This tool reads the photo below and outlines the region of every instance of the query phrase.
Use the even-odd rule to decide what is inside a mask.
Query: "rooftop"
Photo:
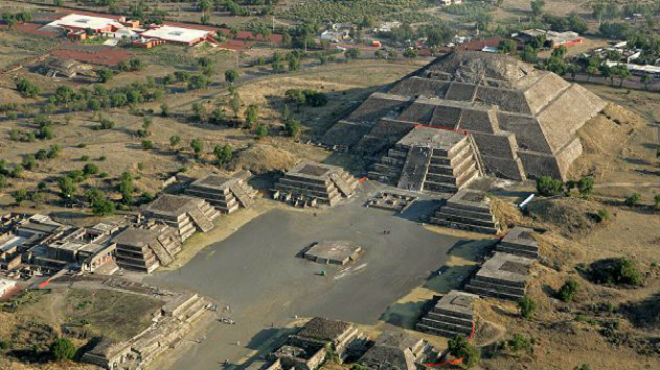
[[[141,229],[130,227],[124,230],[114,237],[113,241],[118,244],[136,247],[143,247],[147,245],[158,238],[159,232],[155,229]]]
[[[501,241],[505,243],[517,244],[521,245],[534,246],[538,247],[538,242],[534,239],[533,235],[534,231],[528,228],[516,226],[507,233]]]
[[[330,174],[337,171],[341,169],[340,167],[336,166],[319,163],[311,162],[302,162],[289,171],[288,170],[287,175],[293,175],[311,178],[323,179],[328,178]]]
[[[476,295],[456,290],[452,290],[445,295],[437,302],[435,307],[446,311],[455,312],[460,314],[472,316],[473,314],[473,303],[476,298],[479,298]]]
[[[85,29],[89,28],[93,30],[103,29],[109,26],[117,28],[123,28],[122,24],[111,18],[98,17],[94,16],[72,13],[50,23],[49,23],[44,27],[71,28],[80,28]]]
[[[236,179],[233,177],[218,174],[214,173],[210,173],[192,182],[190,186],[193,187],[197,187],[213,189],[218,190],[223,190],[229,187]]]
[[[146,38],[156,38],[167,41],[180,42],[187,43],[197,41],[198,39],[206,37],[212,31],[197,29],[168,26],[161,26],[163,27],[156,28],[143,32],[142,36]]]
[[[162,215],[170,215],[177,216],[186,212],[193,207],[196,207],[203,199],[182,195],[163,194],[151,203],[145,207],[145,210],[152,213]]]
[[[326,319],[325,318],[315,317],[306,323],[302,329],[296,335],[313,339],[332,341],[341,335],[352,326],[351,324],[343,321]]]
[[[484,263],[477,273],[477,276],[482,277],[509,281],[514,282],[522,283],[526,282],[529,275],[529,269],[534,260],[529,258],[522,257],[508,253],[496,252],[493,256]]]

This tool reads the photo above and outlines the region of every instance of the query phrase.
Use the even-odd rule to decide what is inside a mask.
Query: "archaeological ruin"
[[[493,256],[484,263],[465,287],[466,291],[476,294],[480,296],[512,300],[517,301],[525,295],[527,285],[530,275],[530,267],[536,260],[508,253],[500,252],[495,252]]]
[[[469,337],[472,332],[475,318],[474,309],[474,300],[479,298],[476,295],[456,290],[452,290],[435,303],[435,304],[421,319],[416,325],[416,330],[450,338],[458,335]]]
[[[323,205],[334,206],[343,198],[350,197],[354,193],[357,186],[357,180],[340,167],[326,164],[311,162],[302,162],[282,176],[275,184],[275,188],[273,194],[273,198],[293,203],[296,206],[310,206]]]
[[[231,176],[222,175],[214,173],[210,173],[192,182],[185,190],[186,194],[204,199],[223,213],[229,214],[239,209],[239,207],[246,208],[250,207],[254,202],[257,191],[247,184],[247,180],[252,174],[248,171],[241,171]]]
[[[153,271],[160,266],[167,266],[173,261],[176,254],[181,250],[182,244],[180,236],[175,228],[160,224],[145,228],[127,227],[113,238],[113,242],[116,243],[115,258],[117,265],[123,268],[141,271],[149,273]]]
[[[438,208],[430,219],[430,223],[442,226],[482,233],[493,234],[497,234],[500,230],[500,223],[491,211],[491,202],[487,195],[483,192],[470,189],[463,189],[447,199],[445,204]]]
[[[351,262],[357,261],[363,252],[363,248],[360,246],[350,241],[340,240],[342,241],[321,241],[313,244],[303,252],[303,257],[308,260],[323,264],[328,264],[345,265]]]
[[[575,132],[605,107],[605,102],[585,88],[567,81],[552,72],[539,70],[515,58],[497,53],[459,51],[440,57],[425,67],[394,84],[385,92],[376,92],[346,118],[339,121],[324,135],[323,142],[328,145],[342,147],[371,159],[379,164],[374,165],[371,176],[376,177],[384,176],[403,187],[420,186],[425,159],[430,149],[422,145],[415,150],[415,146],[405,148],[410,132],[421,125],[436,129],[444,137],[448,129],[469,136],[470,145],[475,148],[477,164],[482,163],[484,172],[489,175],[517,180],[547,175],[566,180],[569,166],[582,152],[582,144]],[[411,185],[406,176],[397,178],[400,169],[404,175],[411,173],[416,181]],[[406,171],[410,165],[418,171]],[[411,164],[406,163],[410,155]]]
[[[496,250],[499,251],[518,255],[530,258],[538,259],[539,255],[539,243],[534,239],[533,235],[534,231],[528,228],[517,226],[509,230],[509,231],[496,246]]]
[[[149,204],[144,207],[143,211],[148,220],[158,222],[164,223],[177,229],[182,241],[184,241],[193,234],[197,230],[204,232],[210,231],[214,227],[213,220],[219,216],[219,212],[205,200],[200,198],[182,195],[163,194]]]

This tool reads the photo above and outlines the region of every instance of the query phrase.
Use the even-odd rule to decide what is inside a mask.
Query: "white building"
[[[109,32],[125,27],[119,22],[110,18],[98,17],[73,13],[45,25],[44,28],[58,28],[70,30],[84,30],[91,29],[94,33]]]
[[[150,29],[141,34],[142,37],[148,39],[155,39],[192,46],[209,37],[212,33],[211,31],[198,29],[185,28],[170,26],[166,26]]]
[[[16,286],[16,282],[12,280],[0,278],[0,297],[3,296]]]

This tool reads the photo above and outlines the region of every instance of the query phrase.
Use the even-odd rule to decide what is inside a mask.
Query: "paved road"
[[[430,232],[415,222],[387,211],[366,208],[361,205],[366,195],[362,193],[358,198],[329,210],[319,211],[317,216],[302,211],[277,209],[258,217],[222,242],[207,248],[180,270],[157,274],[147,279],[148,283],[191,289],[230,305],[231,317],[237,321],[236,325],[216,324],[210,328],[205,342],[196,345],[173,365],[171,369],[217,369],[225,358],[234,362],[258,348],[276,332],[270,325],[281,326],[290,321],[295,314],[304,317],[317,315],[369,324],[374,324],[389,305],[423,282],[431,272],[444,264],[447,252],[459,239]],[[325,239],[348,239],[364,245],[366,252],[362,259],[345,272],[333,266],[324,266],[295,257],[300,250],[313,242]],[[409,208],[410,215],[424,214],[435,207],[431,202]],[[364,192],[375,189],[367,183],[362,185]],[[322,277],[317,274],[322,269],[328,270],[328,276]]]

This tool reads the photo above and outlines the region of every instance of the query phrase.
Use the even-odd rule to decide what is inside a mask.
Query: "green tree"
[[[344,57],[345,55],[346,60],[356,59],[358,58],[360,54],[360,50],[356,48],[350,48],[344,52]]]
[[[27,97],[34,97],[39,94],[40,90],[37,86],[25,78],[21,78],[16,81],[16,89],[22,96]]]
[[[255,123],[256,125],[258,118],[258,106],[255,104],[250,104],[247,108],[245,112],[245,127],[248,128],[252,128]]]
[[[123,172],[120,176],[120,181],[117,187],[122,196],[122,200],[124,204],[128,204],[133,201],[134,184],[133,177],[131,173],[127,172]]]
[[[465,336],[461,335],[457,335],[449,339],[448,344],[448,350],[451,355],[457,358],[462,358],[462,365],[466,368],[470,368],[478,364],[480,360],[480,352],[478,348],[469,343]]]
[[[532,299],[526,296],[525,296],[518,301],[518,306],[521,316],[527,319],[531,319],[536,309],[536,302]]]
[[[93,163],[86,163],[83,168],[83,173],[86,175],[94,175],[98,173],[99,171],[99,169],[97,165]]]
[[[28,199],[28,193],[26,189],[18,189],[12,193],[12,197],[13,197],[16,204],[20,206],[24,201]]]
[[[541,176],[537,181],[537,191],[540,195],[545,196],[551,196],[561,194],[563,191],[563,185],[561,180],[555,179],[549,176]]]
[[[516,49],[517,49],[517,45],[515,41],[511,39],[504,39],[500,41],[498,48],[502,53],[506,54],[515,53]]]
[[[191,141],[190,146],[192,149],[196,158],[199,157],[199,156],[203,150],[203,142],[200,140],[196,138]]]
[[[532,14],[534,18],[538,18],[543,12],[543,8],[545,5],[545,0],[532,0],[530,4],[531,6]]]
[[[225,81],[231,84],[239,77],[239,72],[233,69],[227,69],[224,74],[225,78]]]
[[[231,147],[227,144],[223,145],[217,145],[214,149],[214,153],[216,156],[218,165],[222,165],[228,163],[232,158],[232,151]]]
[[[114,75],[114,74],[110,69],[104,68],[102,68],[97,71],[98,80],[100,83],[104,83],[110,81]]]
[[[296,138],[299,134],[301,129],[300,121],[299,121],[294,118],[290,118],[285,121],[285,130],[288,136]]]
[[[67,361],[73,359],[76,352],[76,349],[73,343],[69,340],[65,338],[58,338],[53,341],[50,347],[50,352],[53,357],[56,361]]]
[[[635,193],[632,194],[625,199],[625,204],[628,206],[632,207],[638,204],[641,199],[641,195],[640,194],[635,192]]]
[[[656,194],[653,199],[654,199],[654,207],[656,210],[660,210],[660,194]]]
[[[69,176],[62,176],[58,181],[58,186],[62,194],[65,198],[71,198],[75,193],[77,189],[77,186],[74,180]]]
[[[412,59],[416,58],[418,55],[418,53],[416,49],[411,47],[412,48],[407,48],[402,54],[405,58]]]
[[[167,103],[163,102],[160,106],[161,111],[160,115],[163,117],[168,117],[169,115],[169,105],[168,107]]]

